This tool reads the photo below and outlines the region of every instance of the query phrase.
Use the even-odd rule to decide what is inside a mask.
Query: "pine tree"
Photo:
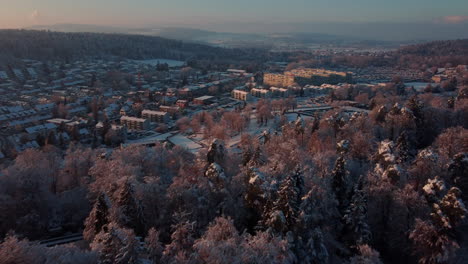
[[[246,166],[251,159],[253,155],[253,153],[250,147],[248,148],[247,148],[243,151],[242,156],[242,165],[245,166]]]
[[[215,139],[211,144],[209,150],[208,148],[207,159],[208,163],[215,163],[213,162],[221,163],[224,161],[224,157],[225,153],[224,152],[224,148],[223,143],[219,140]]]
[[[401,133],[397,140],[396,148],[397,156],[398,154],[397,161],[399,163],[404,163],[408,161],[410,157],[410,152],[408,144],[408,138],[406,133],[405,131]]]
[[[215,163],[211,163],[208,167],[205,172],[205,177],[207,177],[210,181],[210,182],[215,184],[218,188],[223,188],[226,182],[226,177],[223,169],[219,164]]]
[[[267,213],[265,217],[264,224],[266,227],[271,228],[276,232],[286,234],[286,232],[291,231],[297,226],[299,212],[299,208],[301,201],[304,183],[302,173],[300,168],[297,168],[295,172],[282,181],[278,192],[278,196],[271,209]]]
[[[85,228],[83,232],[84,239],[91,242],[98,233],[102,231],[103,227],[109,223],[109,215],[110,205],[107,197],[105,194],[101,193],[98,197],[88,217],[85,221]]]
[[[362,190],[363,186],[363,181],[361,177],[354,188],[352,197],[351,202],[343,217],[345,238],[347,239],[348,244],[353,247],[360,245],[366,244],[370,241],[371,235],[370,228],[367,222],[367,198],[365,192]]]
[[[160,241],[159,240],[159,233],[153,226],[148,232],[148,234],[145,240],[145,243],[149,258],[149,259],[153,261],[153,263],[159,263],[162,256],[162,253],[164,249]]]
[[[99,264],[136,264],[140,263],[138,255],[139,253],[139,243],[132,230],[119,228],[115,223],[111,223],[103,228],[103,231],[96,236],[91,246],[92,250],[98,251],[100,255],[99,260]]]
[[[300,249],[298,253],[298,257],[301,261],[301,263],[312,264],[328,263],[329,253],[325,245],[323,234],[320,228],[316,228],[309,231],[310,235],[311,236],[305,237],[306,241],[305,245]]]
[[[187,222],[180,222],[173,227],[174,231],[171,236],[171,243],[166,246],[164,250],[162,259],[162,263],[188,263],[192,257],[193,245],[195,241],[193,234],[193,223]]]
[[[116,221],[121,224],[121,226],[128,228],[133,229],[137,235],[142,235],[145,229],[141,206],[140,202],[136,199],[133,187],[127,178],[120,189],[116,203],[120,212],[119,219]]]
[[[252,167],[257,167],[264,164],[264,158],[260,146],[257,146],[254,152],[251,156],[250,160],[248,161],[247,166]]]
[[[426,198],[432,209],[430,221],[424,221],[420,219],[416,219],[416,223],[415,227],[411,232],[409,237],[413,241],[415,250],[420,258],[420,263],[444,263],[448,262],[453,258],[455,251],[459,246],[457,242],[456,228],[466,216],[468,212],[463,202],[460,198],[461,192],[458,188],[453,187],[446,191],[445,182],[437,177],[434,179],[429,179],[427,184],[423,188]]]
[[[331,177],[332,177],[332,189],[338,202],[338,207],[340,212],[343,213],[347,205],[348,193],[347,185],[348,187],[347,171],[345,167],[345,159],[341,154],[336,161]]]
[[[468,172],[468,153],[458,153],[453,157],[452,161],[449,165],[448,169],[451,182],[456,186],[462,191],[462,196],[464,201],[468,201],[468,176],[467,178]]]

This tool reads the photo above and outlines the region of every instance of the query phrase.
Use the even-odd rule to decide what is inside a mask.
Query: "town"
[[[327,98],[350,86],[368,87],[388,85],[371,81],[356,84],[355,80],[364,78],[351,72],[338,72],[321,69],[299,68],[283,73],[249,73],[244,70],[230,69],[223,71],[204,72],[181,61],[155,59],[144,61],[127,60],[116,62],[99,60],[93,61],[78,61],[67,64],[24,60],[22,66],[17,68],[8,67],[0,72],[1,113],[0,118],[2,140],[0,158],[12,157],[29,148],[38,148],[46,144],[51,144],[65,148],[71,142],[85,144],[95,147],[102,145],[112,147],[136,144],[150,145],[156,142],[167,142],[196,151],[209,145],[207,139],[213,138],[211,134],[181,133],[181,127],[185,121],[204,111],[240,111],[249,104],[255,108],[255,103],[264,98],[280,106],[269,110],[277,116],[286,113],[289,120],[294,120],[297,115],[312,116],[315,111],[320,112],[334,108]],[[431,83],[411,82],[405,86],[421,91],[463,76],[467,71],[466,64],[455,67],[437,69],[432,76]],[[353,112],[369,112],[364,102],[349,101],[344,105],[338,106]],[[377,79],[389,79],[398,75],[400,71],[388,71],[378,75]],[[244,125],[259,134],[272,128],[250,124]],[[287,64],[274,63],[276,71],[286,68]],[[240,135],[233,135],[233,148]],[[252,122],[250,115],[245,122]],[[455,90],[456,86],[446,92]]]
[[[0,264],[349,264],[417,263],[422,264],[466,263],[468,244],[468,18],[459,11],[468,10],[466,3],[413,2],[325,1],[178,1],[40,1],[41,5],[26,1],[13,1],[0,10]]]

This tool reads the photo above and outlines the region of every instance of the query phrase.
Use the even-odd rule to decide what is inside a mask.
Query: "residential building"
[[[270,98],[271,96],[271,92],[269,90],[265,89],[253,88],[251,91],[252,96],[259,98]]]
[[[282,97],[284,98],[289,96],[289,90],[285,88],[271,87],[270,90],[273,97]]]
[[[146,119],[133,117],[127,116],[122,116],[120,120],[121,124],[122,125],[126,126],[128,129],[133,130],[148,130],[149,128],[149,121]]]
[[[170,117],[168,113],[167,112],[148,110],[143,110],[142,113],[142,117],[145,119],[149,120],[150,122],[161,123],[165,123],[169,121]]]
[[[246,101],[250,101],[252,97],[250,93],[248,91],[242,90],[238,90],[236,89],[231,92],[232,97],[238,100]]]
[[[264,76],[264,83],[265,85],[274,86],[285,87],[293,85],[295,83],[295,79],[294,75],[290,74],[279,74],[269,73],[265,73]]]
[[[193,100],[193,103],[199,105],[206,105],[212,103],[214,98],[213,96],[200,96],[202,97],[198,97]]]

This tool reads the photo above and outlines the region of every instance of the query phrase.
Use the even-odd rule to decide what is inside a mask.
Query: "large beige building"
[[[301,85],[310,84],[320,85],[324,83],[331,83],[333,84],[347,82],[351,81],[352,78],[350,73],[344,72],[340,72],[322,69],[306,68],[297,68],[299,69],[294,69],[283,74],[265,73],[264,76],[264,84],[268,86],[285,87],[291,86],[297,83]]]
[[[294,75],[288,74],[279,74],[269,73],[265,73],[264,76],[264,84],[270,86],[287,87],[292,85],[295,83],[295,79]]]
[[[328,77],[332,76],[333,75],[344,77],[346,77],[347,73],[345,72],[340,72],[329,70],[322,69],[306,68],[297,68],[299,69],[294,69],[289,72],[285,73],[292,75],[296,77],[308,78],[312,78],[313,76]]]

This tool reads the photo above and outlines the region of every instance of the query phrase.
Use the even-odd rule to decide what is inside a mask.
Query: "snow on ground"
[[[187,137],[182,135],[183,134],[178,134],[174,136],[167,139],[175,145],[185,148],[191,152],[195,154],[201,149],[203,148],[203,146],[193,141]]]
[[[128,140],[127,143],[123,144],[123,146],[136,145],[148,145],[153,144],[159,142],[163,142],[167,140],[167,138],[173,135],[173,133],[168,133],[162,134],[156,133],[153,135],[148,137],[142,138],[135,140]]]

